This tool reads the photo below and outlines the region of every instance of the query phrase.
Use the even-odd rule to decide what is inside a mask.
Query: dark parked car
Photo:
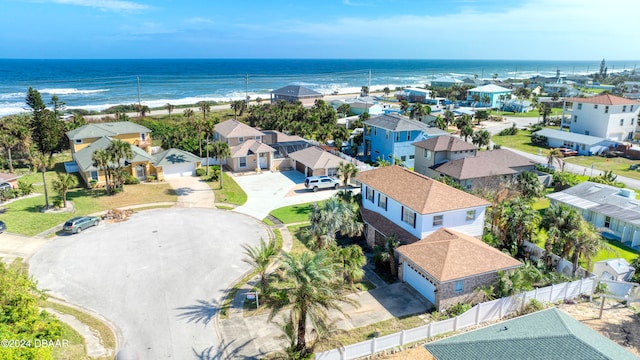
[[[89,227],[98,225],[100,220],[98,217],[88,216],[83,216],[81,217],[76,217],[71,219],[66,222],[63,227],[63,231],[70,233],[79,233]]]
[[[6,223],[5,223],[2,221],[0,221],[0,234],[6,231],[7,228]]]

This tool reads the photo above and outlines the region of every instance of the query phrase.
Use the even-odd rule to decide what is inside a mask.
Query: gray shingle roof
[[[448,135],[448,132],[434,127],[431,127],[426,124],[419,121],[410,119],[404,116],[396,114],[384,114],[382,115],[375,116],[364,122],[367,125],[392,131],[411,131],[418,130],[430,135],[436,136],[443,135]]]
[[[323,95],[321,93],[305,87],[298,85],[289,85],[272,91],[273,94],[280,95],[298,97],[300,98],[305,97],[319,97]]]
[[[77,152],[73,156],[75,161],[79,168],[84,172],[99,170],[93,166],[92,154],[98,150],[105,149],[110,145],[113,140],[106,136],[104,136]],[[140,148],[132,145],[131,147],[134,155],[133,159],[126,159],[131,162],[144,162],[146,161],[153,162],[152,156]]]
[[[550,138],[569,141],[580,144],[590,145],[594,145],[607,140],[607,139],[597,137],[593,136],[574,133],[559,130],[551,129],[546,128],[533,133],[535,134]]]
[[[104,136],[115,136],[120,134],[141,133],[149,133],[151,130],[141,125],[136,124],[132,122],[125,121],[121,122],[91,123],[67,132],[67,136],[72,140],[90,138],[96,138]]]
[[[511,175],[517,172],[512,168],[532,166],[537,163],[533,161],[506,149],[499,149],[495,150],[477,152],[475,157],[468,157],[447,162],[434,168],[437,171],[458,180],[479,178],[502,175]]]
[[[458,151],[477,150],[476,146],[472,144],[452,136],[442,135],[417,142],[412,144],[416,147],[426,149],[433,151]]]
[[[565,360],[604,359],[618,360],[637,359],[634,355],[615,343],[579,322],[556,308],[552,308],[505,321],[489,326],[426,344],[426,349],[439,360],[494,359],[502,360],[523,359],[561,359]]]
[[[308,148],[296,151],[289,154],[290,158],[305,165],[306,166],[312,169],[320,169],[337,168],[342,162],[346,162],[348,161],[339,157],[317,147],[308,147]]]
[[[216,124],[213,130],[226,138],[246,137],[250,137],[263,136],[264,134],[260,131],[250,126],[233,119],[232,119]]]
[[[251,139],[230,148],[231,158],[245,157],[246,156],[257,153],[274,152],[277,151],[270,146],[258,141]]]
[[[173,164],[202,162],[200,158],[195,155],[185,151],[176,148],[172,148],[152,155],[154,165],[157,166],[173,165]]]

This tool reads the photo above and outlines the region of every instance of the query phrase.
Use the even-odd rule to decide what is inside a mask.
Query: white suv
[[[307,177],[304,183],[306,188],[311,190],[315,192],[319,189],[323,189],[330,188],[337,189],[340,185],[340,180],[327,176],[314,176],[312,177]]]

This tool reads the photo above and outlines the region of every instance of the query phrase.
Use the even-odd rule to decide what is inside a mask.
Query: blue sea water
[[[202,100],[215,101],[242,99],[248,94],[252,99],[259,97],[267,100],[271,90],[291,84],[303,85],[326,94],[335,93],[355,93],[364,85],[369,85],[373,91],[387,86],[393,89],[398,86],[423,86],[439,76],[470,77],[491,78],[493,74],[498,74],[498,79],[511,78],[528,78],[535,75],[552,76],[559,70],[563,75],[593,73],[599,70],[600,60],[588,61],[522,61],[500,60],[393,60],[307,59],[168,59],[94,60],[42,60],[0,59],[0,116],[24,111],[26,106],[24,100],[29,86],[38,89],[47,103],[55,93],[71,109],[101,110],[113,105],[137,103],[139,94],[142,103],[152,107],[158,107],[168,103],[177,105],[195,103]],[[606,61],[609,71],[620,71],[624,69],[635,69],[637,61]]]

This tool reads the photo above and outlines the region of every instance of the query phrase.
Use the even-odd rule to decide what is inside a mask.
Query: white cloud
[[[145,4],[138,3],[129,1],[117,0],[53,0],[54,3],[80,6],[96,8],[103,10],[116,11],[137,11],[150,9],[151,7]]]
[[[193,24],[212,24],[214,23],[211,19],[202,17],[192,17],[194,18],[189,18],[185,20],[186,23]]]

